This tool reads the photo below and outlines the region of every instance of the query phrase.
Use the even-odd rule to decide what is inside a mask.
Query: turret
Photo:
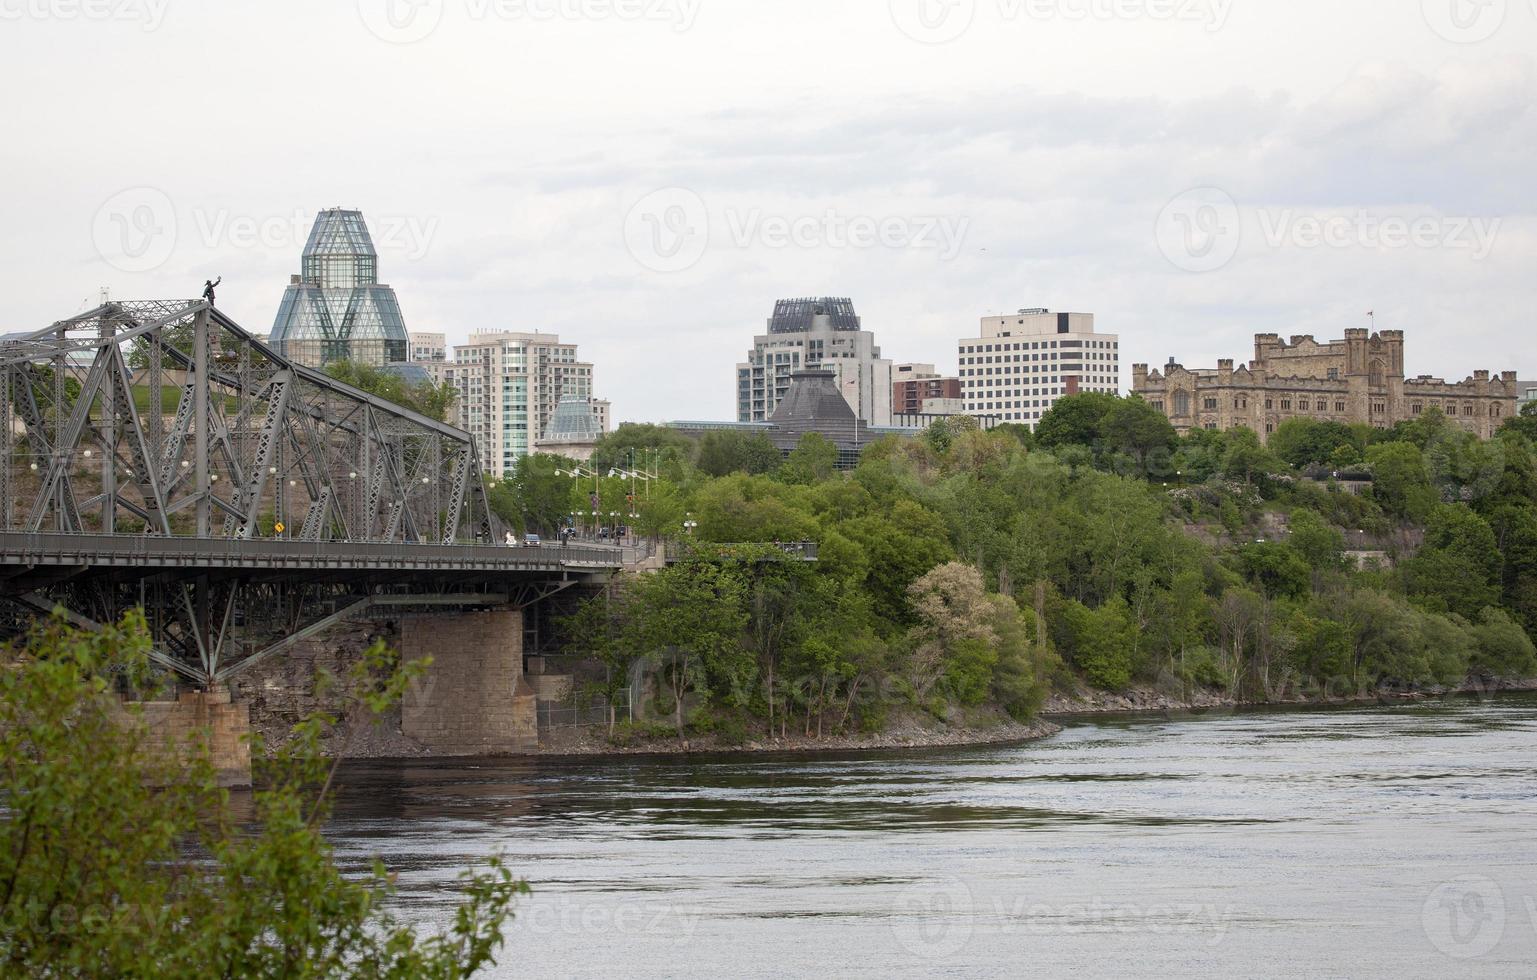
[[[1281,348],[1282,342],[1279,334],[1258,334],[1255,338],[1255,360],[1261,362],[1267,360],[1270,355]]]
[[[1132,365],[1132,385],[1133,391],[1142,390],[1146,385],[1149,372],[1149,365],[1145,363],[1136,363]]]

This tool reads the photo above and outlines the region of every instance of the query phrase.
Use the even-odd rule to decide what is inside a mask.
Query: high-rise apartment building
[[[272,345],[281,354],[302,365],[319,368],[336,361],[349,360],[378,368],[408,361],[408,335],[394,290],[378,281],[377,254],[361,211],[334,209],[319,212],[302,253],[301,273],[292,277],[283,297],[269,338]]]
[[[757,336],[747,361],[737,364],[738,421],[763,423],[772,417],[781,399],[788,393],[794,373],[813,368],[834,372],[834,384],[859,418],[872,426],[891,425],[892,362],[882,358],[873,333],[864,330],[850,298],[827,297],[778,300],[766,334]]]
[[[520,458],[535,451],[535,443],[543,437],[563,397],[572,396],[589,402],[602,432],[608,428],[609,403],[593,399],[593,364],[578,360],[576,344],[562,344],[558,336],[538,333],[487,332],[470,335],[468,343],[454,346],[454,358],[442,367],[443,379],[452,383],[458,391],[458,423],[475,437],[483,463],[492,473],[510,473]]]
[[[1093,314],[1056,313],[1043,309],[1024,309],[1013,315],[986,317],[981,320],[981,337],[959,341],[960,380],[963,400],[967,413],[997,415],[1002,421],[1033,425],[1062,397],[1089,391],[1116,393],[1119,389],[1119,335],[1099,333],[1095,330]]]

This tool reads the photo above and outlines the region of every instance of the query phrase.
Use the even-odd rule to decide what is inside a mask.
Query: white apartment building
[[[535,444],[544,434],[563,395],[573,395],[591,401],[602,432],[608,432],[610,403],[593,399],[593,364],[577,360],[577,345],[561,343],[557,335],[534,333],[489,332],[472,334],[466,344],[454,346],[454,358],[441,367],[443,378],[458,389],[458,423],[476,439],[483,465],[491,473],[511,473],[520,458],[535,451]]]
[[[441,363],[447,359],[446,334],[436,333],[409,331],[408,361],[415,363]]]
[[[1092,391],[1115,393],[1119,392],[1119,335],[1095,332],[1093,313],[1056,313],[1043,309],[1024,309],[1013,315],[985,317],[981,322],[981,337],[959,341],[959,361],[963,403],[968,414],[997,415],[1002,421],[1034,425],[1063,396]]]
[[[767,422],[789,389],[793,373],[815,367],[835,372],[835,385],[859,418],[872,426],[890,426],[892,417],[893,362],[882,358],[872,332],[864,331],[849,298],[826,297],[777,301],[767,334],[757,336],[747,361],[737,364],[738,422]]]

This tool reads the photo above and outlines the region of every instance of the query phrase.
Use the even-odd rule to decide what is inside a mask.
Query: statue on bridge
[[[205,285],[202,294],[202,298],[208,302],[210,306],[216,305],[215,300],[215,289],[222,281],[222,275],[215,280],[205,280]]]

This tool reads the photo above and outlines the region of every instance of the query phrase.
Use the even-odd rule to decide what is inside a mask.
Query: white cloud
[[[199,215],[241,215],[257,226],[337,204],[431,229],[430,239],[383,247],[381,275],[397,289],[409,323],[459,337],[483,328],[554,330],[581,344],[619,418],[728,417],[734,367],[780,295],[850,294],[889,357],[954,366],[954,342],[987,313],[1033,305],[1089,310],[1123,336],[1123,360],[1204,362],[1247,354],[1255,331],[1336,335],[1375,308],[1381,325],[1409,330],[1409,369],[1462,376],[1476,368],[1537,370],[1518,337],[1533,302],[1537,231],[1529,173],[1537,148],[1536,20],[1516,6],[1498,34],[1477,45],[1450,44],[1401,0],[1234,5],[1220,31],[1174,21],[1003,18],[983,0],[974,27],[947,45],[917,45],[893,25],[882,2],[786,0],[770,5],[706,0],[689,31],[641,18],[479,19],[447,0],[437,29],[415,44],[385,44],[369,34],[352,5],[168,6],[163,27],[34,19],[7,26],[0,43],[6,89],[29,93],[11,107],[0,162],[9,178],[0,254],[12,285],[0,307],[0,330],[37,326],[76,310],[106,284],[119,296],[192,295],[205,276],[224,274],[221,302],[254,331],[266,331],[298,251],[192,233]],[[1231,263],[1206,274],[1183,273],[1161,253],[1153,224],[1171,197],[1203,185],[1225,189],[1243,213],[1246,232]],[[699,261],[681,272],[654,273],[625,250],[624,219],[636,200],[667,186],[689,188],[708,206],[714,237]],[[178,244],[164,265],[124,274],[100,258],[92,241],[95,210],[116,193],[158,187],[177,210]],[[1355,220],[1499,220],[1487,257],[1458,248],[1310,246],[1304,233],[1265,242],[1264,223]],[[820,232],[813,247],[780,247],[760,233],[738,248],[726,228],[747,214],[825,227],[834,223],[943,220],[960,229],[958,251],[849,245]],[[679,377],[679,351],[696,374]]]

